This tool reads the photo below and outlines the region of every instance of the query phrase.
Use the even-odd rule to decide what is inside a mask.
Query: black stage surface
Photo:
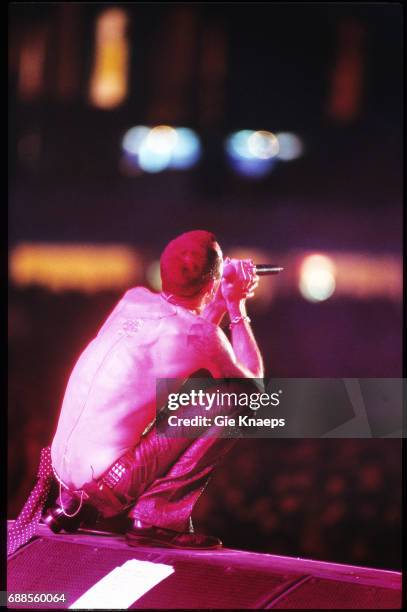
[[[208,609],[212,608],[247,609],[372,609],[401,609],[401,573],[297,558],[225,549],[214,551],[193,551],[143,547],[132,548],[127,546],[122,536],[98,532],[83,531],[72,534],[54,534],[44,525],[39,525],[36,537],[8,559],[8,593],[45,594],[65,594],[65,601],[36,603],[8,603],[8,608],[45,609],[66,609],[70,607],[78,609],[130,609]],[[98,583],[86,600],[72,604]],[[107,581],[99,582],[116,568]]]

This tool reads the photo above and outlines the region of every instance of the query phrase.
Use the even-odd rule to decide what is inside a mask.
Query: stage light
[[[149,173],[157,173],[167,169],[169,167],[172,153],[163,151],[160,153],[151,149],[146,139],[141,145],[137,159],[137,163],[142,170]]]
[[[264,177],[273,169],[278,151],[278,142],[276,136],[270,132],[262,130],[258,131],[244,129],[236,132],[228,136],[225,142],[225,147],[229,164],[236,173],[246,177],[255,179]]]
[[[169,167],[171,156],[169,153],[165,153],[159,154],[151,150],[145,142],[141,146],[139,153],[137,161],[141,169],[149,173],[157,173],[167,169]]]
[[[88,292],[110,289],[122,289],[139,280],[142,272],[142,260],[135,250],[124,245],[116,244],[99,245],[95,244],[78,244],[22,243],[13,248],[10,255],[10,276],[14,284],[18,286],[40,285],[54,291],[77,290]]]
[[[145,126],[136,126],[128,130],[124,135],[122,142],[122,147],[126,154],[126,159],[121,161],[121,168],[126,175],[135,175],[132,169],[155,173],[168,169],[187,169],[194,165],[199,159],[201,152],[200,140],[195,132],[188,128],[175,128],[165,125],[161,125],[150,128]]]
[[[253,157],[261,159],[270,159],[278,154],[279,150],[279,142],[276,136],[270,132],[262,130],[253,133],[248,137],[247,144],[249,150]]]
[[[137,155],[141,146],[143,142],[147,137],[150,131],[149,127],[143,126],[135,126],[127,131],[124,136],[122,142],[122,148],[128,153],[133,155]]]
[[[176,132],[178,137],[173,150],[170,164],[171,168],[178,169],[186,169],[191,167],[200,159],[201,149],[200,141],[196,133],[192,130],[188,128],[176,128]]]
[[[290,161],[296,159],[302,155],[304,149],[303,144],[300,138],[294,134],[286,132],[276,133],[279,145],[279,151],[277,155],[280,160],[286,161]]]
[[[403,277],[402,260],[398,256],[391,254],[374,255],[368,252],[362,253],[341,251],[334,253],[336,272],[335,276],[336,284],[336,294],[354,299],[382,299],[400,301],[403,293]]]
[[[175,148],[178,139],[178,135],[175,129],[166,125],[160,125],[151,129],[148,134],[145,143],[147,148],[153,153],[157,154],[158,156],[165,155],[171,155]]]
[[[335,290],[335,267],[331,259],[323,255],[318,254],[314,254],[308,256],[303,260],[300,271],[299,289],[304,298],[312,302],[316,302],[323,301],[331,297]]]
[[[142,141],[138,153],[138,163],[142,170],[151,173],[158,173],[168,168],[171,160],[171,156],[176,144],[178,137],[174,128],[165,125],[161,125],[150,129],[146,137]]]
[[[97,107],[104,109],[114,108],[125,100],[127,93],[128,65],[129,52],[126,31],[128,21],[126,12],[119,8],[108,8],[97,18],[95,42],[95,57],[90,86],[90,101]]]
[[[253,154],[250,150],[249,145],[249,139],[255,132],[252,130],[241,130],[230,135],[226,140],[225,145],[227,153],[234,159],[240,160],[241,159],[253,159]]]

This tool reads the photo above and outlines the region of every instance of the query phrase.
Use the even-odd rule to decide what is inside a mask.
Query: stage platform
[[[43,594],[39,603],[8,602],[8,608],[43,609],[189,609],[369,609],[401,609],[401,573],[297,558],[225,549],[214,551],[193,551],[146,547],[129,548],[122,536],[98,532],[78,532],[74,534],[54,534],[44,525],[39,525],[36,537],[8,559],[8,594]],[[63,595],[64,601],[46,601],[43,595]]]

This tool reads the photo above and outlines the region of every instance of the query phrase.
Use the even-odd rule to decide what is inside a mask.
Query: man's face
[[[214,295],[218,289],[220,285],[223,273],[223,254],[219,244],[216,241],[215,245],[215,249],[218,253],[220,260],[219,273],[217,278],[214,282]]]
[[[222,277],[223,271],[223,255],[222,250],[217,242],[215,242],[215,249],[217,252],[221,261],[221,263],[219,267],[219,279],[223,278]]]
[[[221,281],[223,273],[223,254],[220,247],[218,243],[215,243],[214,246],[215,250],[218,252],[220,263],[217,276],[214,279],[210,280],[205,290],[204,305],[205,306],[211,302],[214,298],[219,288]]]

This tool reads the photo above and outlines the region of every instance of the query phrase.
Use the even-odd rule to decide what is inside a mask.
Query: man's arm
[[[246,311],[246,299],[253,296],[259,280],[251,260],[233,260],[226,258],[225,262],[224,275],[221,282],[221,290],[209,306],[215,302],[212,311],[206,311],[208,316],[204,316],[205,311],[201,316],[213,325],[208,325],[203,322],[197,323],[191,327],[188,342],[193,347],[201,368],[208,369],[215,378],[263,378],[264,374],[263,360],[248,319]],[[210,312],[215,313],[218,308],[223,318],[225,307],[231,320],[232,338],[232,345],[219,327],[216,319],[211,317]]]
[[[263,374],[259,371],[253,371],[242,361],[238,358],[232,346],[223,331],[218,327],[216,331],[210,340],[211,344],[211,348],[208,353],[208,361],[207,368],[215,378],[261,378]]]
[[[221,328],[201,322],[198,322],[191,327],[188,337],[188,344],[193,350],[197,357],[196,362],[196,369],[208,369],[214,378],[253,378],[253,373],[242,364],[238,363],[236,356],[228,339]]]
[[[201,314],[202,317],[211,323],[215,325],[220,325],[227,310],[226,304],[220,286],[214,298],[205,308]]]
[[[227,258],[221,285],[222,292],[229,315],[231,323],[232,340],[233,350],[238,362],[251,372],[253,377],[260,378],[264,377],[264,368],[261,354],[251,328],[246,309],[246,299],[253,296],[259,280],[256,274],[254,265],[251,260],[231,260]]]
[[[228,310],[231,321],[238,321],[232,325],[232,330],[231,330],[233,350],[236,356],[238,362],[250,371],[252,376],[256,378],[263,378],[264,374],[264,369],[262,357],[247,317],[245,302],[243,301],[228,303]]]

